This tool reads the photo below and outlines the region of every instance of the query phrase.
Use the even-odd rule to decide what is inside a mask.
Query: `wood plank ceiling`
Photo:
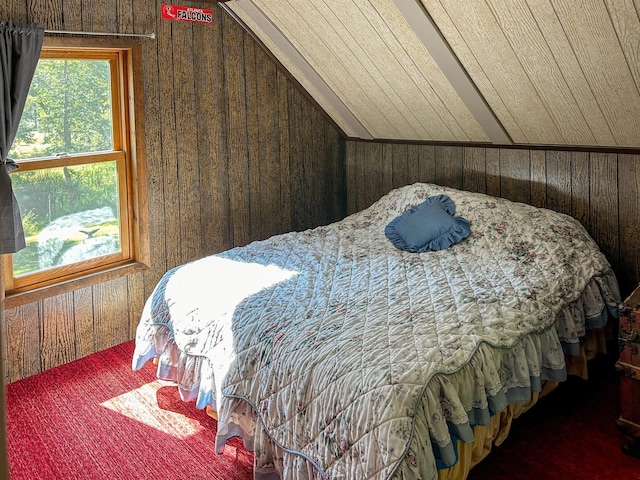
[[[226,2],[223,7],[249,28],[321,105],[348,137],[361,139],[472,142],[500,144],[640,147],[640,0],[238,0]]]

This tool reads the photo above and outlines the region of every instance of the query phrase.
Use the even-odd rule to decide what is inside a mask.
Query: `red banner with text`
[[[213,11],[208,9],[204,9],[166,4],[162,4],[162,18],[168,20],[177,20],[209,24],[213,23]]]

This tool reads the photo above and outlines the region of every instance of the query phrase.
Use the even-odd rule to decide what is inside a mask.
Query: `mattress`
[[[421,183],[395,189],[368,208],[333,224],[299,232],[286,233],[176,267],[165,274],[149,297],[137,330],[133,369],[138,369],[151,358],[158,358],[158,377],[176,382],[185,401],[195,400],[197,408],[213,408],[219,416],[215,450],[221,453],[228,438],[239,435],[255,454],[254,479],[348,479],[437,478],[437,471],[454,465],[458,461],[457,443],[474,441],[473,427],[490,424],[492,416],[514,403],[530,401],[545,380],[560,382],[566,378],[565,354],[577,355],[587,329],[603,327],[610,316],[616,316],[621,294],[608,261],[580,223],[566,215],[494,197]],[[413,253],[397,249],[384,235],[385,226],[400,214],[435,195],[446,195],[454,201],[457,214],[470,222],[471,235],[445,250]]]

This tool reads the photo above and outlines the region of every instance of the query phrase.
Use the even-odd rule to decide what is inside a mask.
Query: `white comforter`
[[[471,441],[471,428],[511,401],[524,401],[543,378],[564,379],[564,350],[577,346],[586,327],[601,326],[620,301],[617,285],[607,260],[580,224],[568,216],[496,198],[425,184],[416,184],[395,190],[367,209],[332,225],[272,237],[173,269],[164,276],[147,302],[137,333],[133,367],[140,368],[150,357],[160,357],[158,376],[177,381],[186,400],[195,398],[200,409],[209,404],[218,411],[217,450],[232,435],[242,435],[248,447],[255,450],[255,478],[265,478],[275,473],[286,479],[326,478],[339,479],[436,478],[436,455],[446,465],[452,463],[452,435]],[[398,251],[384,236],[385,224],[427,196],[448,194],[456,204],[458,214],[471,221],[471,236],[446,250],[419,254]]]

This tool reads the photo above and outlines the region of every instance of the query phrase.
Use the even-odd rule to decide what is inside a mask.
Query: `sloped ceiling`
[[[234,0],[222,4],[254,33],[327,112],[348,137],[368,139],[463,142],[484,142],[498,144],[640,147],[640,0]]]

